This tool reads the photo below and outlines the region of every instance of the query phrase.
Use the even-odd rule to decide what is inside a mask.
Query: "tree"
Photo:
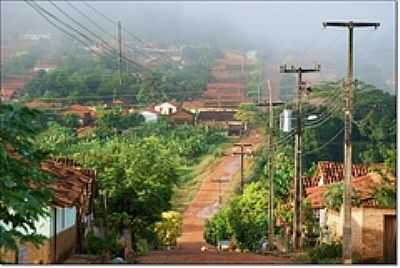
[[[125,234],[133,234],[136,239],[145,236],[146,229],[160,219],[161,213],[170,208],[170,201],[174,186],[178,180],[178,160],[175,154],[171,151],[156,137],[150,137],[139,140],[128,141],[115,137],[103,143],[97,140],[81,145],[73,157],[98,171],[98,188],[99,194],[96,200],[96,216],[104,230],[117,229],[120,233],[124,230]],[[127,241],[132,240],[127,237]]]
[[[323,197],[325,206],[330,209],[332,209],[336,211],[340,211],[341,208],[343,203],[343,184],[341,181],[340,183],[336,183],[329,186]],[[352,205],[354,206],[358,206],[360,205],[360,201],[357,193],[355,189],[353,187],[352,200]]]
[[[36,120],[38,112],[25,107],[21,108],[15,106],[0,104],[0,204],[0,248],[4,248],[10,250],[16,250],[18,243],[31,242],[37,245],[43,241],[44,237],[36,233],[36,229],[35,222],[41,218],[48,215],[48,208],[51,198],[51,192],[46,188],[51,179],[40,171],[40,163],[45,157],[44,153],[34,149],[33,143],[33,139],[41,130],[40,125]]]
[[[229,225],[232,231],[232,236],[237,243],[239,248],[244,249],[248,249],[252,251],[257,249],[261,246],[260,242],[265,236],[267,225],[267,203],[266,199],[267,193],[263,184],[259,182],[249,184],[245,187],[243,195],[235,197],[230,204],[229,217]]]
[[[258,121],[260,117],[259,113],[255,104],[251,103],[244,103],[240,104],[239,109],[234,115],[235,119],[239,120],[246,124],[250,126],[256,124]]]

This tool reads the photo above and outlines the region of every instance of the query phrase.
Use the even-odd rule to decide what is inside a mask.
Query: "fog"
[[[322,29],[322,22],[330,20],[346,20],[380,22],[382,26],[377,29],[356,29],[354,37],[355,61],[355,76],[386,90],[394,92],[395,54],[395,2],[384,1],[376,2],[367,1],[345,2],[287,2],[129,2],[90,2],[90,4],[114,20],[119,20],[127,30],[151,42],[156,41],[172,44],[189,44],[217,46],[223,48],[256,49],[267,55],[267,63],[273,66],[284,63],[310,65],[321,62],[322,67],[320,79],[327,79],[333,75],[337,78],[343,77],[346,65],[347,41],[347,30],[342,28]],[[37,32],[50,33],[57,37],[62,37],[61,33],[40,16],[24,2],[1,1],[1,17],[2,43],[11,42],[20,34]],[[80,1],[71,3],[111,33],[115,34],[115,27]],[[86,25],[90,25],[88,21],[62,1],[55,1],[59,6]],[[48,2],[38,2],[44,7],[58,16],[63,17]],[[123,38],[128,40],[129,36]]]

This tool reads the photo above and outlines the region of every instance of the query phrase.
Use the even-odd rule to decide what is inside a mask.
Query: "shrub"
[[[327,244],[323,243],[318,247],[311,250],[308,254],[311,263],[340,263],[340,259],[342,255],[342,245],[341,243],[337,243]]]
[[[173,211],[169,211],[167,212],[163,212],[161,216],[162,220],[156,223],[155,226],[155,231],[157,235],[158,239],[163,246],[174,246],[176,245],[176,241],[178,237],[181,233],[182,215],[178,212]]]
[[[116,256],[121,252],[122,248],[122,247],[118,242],[118,237],[116,233],[113,233],[109,234],[104,238],[99,237],[95,235],[93,231],[92,231],[90,232],[89,232],[86,238],[86,249],[89,254],[98,255],[102,255],[108,253],[112,254],[110,255],[112,256]]]
[[[150,251],[150,247],[146,239],[139,239],[136,244],[136,253],[139,255],[145,255]]]
[[[204,229],[204,238],[207,242],[208,243],[215,246],[218,244],[218,241],[231,239],[232,233],[232,232],[229,225],[229,209],[227,208],[223,208],[215,215],[209,220],[206,220],[205,226]]]
[[[259,182],[255,183],[250,183],[245,187],[243,195],[239,196],[232,200],[230,207],[228,219],[229,219],[229,225],[232,231],[233,237],[237,243],[238,247],[241,249],[247,249],[253,251],[257,250],[260,246],[260,241],[264,238],[267,227],[267,217],[266,213],[267,209],[267,204],[266,199],[267,193],[264,186]]]

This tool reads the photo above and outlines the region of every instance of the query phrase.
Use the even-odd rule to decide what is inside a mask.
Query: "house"
[[[228,136],[241,136],[242,134],[245,130],[244,124],[242,122],[238,121],[229,121],[228,124]]]
[[[213,125],[217,125],[221,126],[226,129],[228,129],[228,122],[235,121],[235,120],[234,116],[237,111],[237,109],[224,108],[199,108],[195,117],[195,123],[198,124]]]
[[[72,114],[73,114],[77,115],[80,119],[80,123],[84,126],[86,126],[92,123],[96,117],[96,108],[91,106],[86,106],[78,104],[73,104],[66,110],[68,111],[63,112],[63,115]]]
[[[36,72],[42,71],[47,72],[51,71],[56,69],[56,66],[51,64],[36,64],[38,65],[34,66],[33,71]]]
[[[171,115],[167,118],[167,120],[175,124],[194,124],[194,114],[187,110],[180,108],[179,108],[177,112]]]
[[[360,256],[362,262],[385,262],[392,263],[395,261],[396,227],[396,208],[383,208],[378,205],[374,198],[375,191],[381,187],[385,183],[382,175],[376,172],[369,171],[367,166],[363,165],[352,165],[352,172],[353,175],[351,183],[360,201],[360,207],[352,207],[352,242],[353,254]],[[339,212],[325,207],[324,202],[324,194],[330,186],[343,181],[343,164],[330,162],[319,162],[315,174],[311,177],[304,180],[303,187],[306,198],[310,200],[311,206],[315,211],[320,223],[321,228],[326,229],[329,239],[333,240],[338,239],[342,236],[343,225],[344,221],[343,206]],[[391,174],[386,174],[387,182],[391,187],[395,187],[395,179]],[[375,168],[381,169],[383,165],[374,165]],[[321,239],[326,239],[326,235]]]
[[[40,218],[35,224],[38,233],[45,237],[44,243],[37,248],[33,244],[29,243],[19,244],[17,252],[0,250],[0,254],[3,262],[11,263],[34,264],[60,263],[76,251],[80,251],[82,244],[83,238],[92,219],[93,203],[93,198],[95,190],[95,186],[96,174],[94,170],[81,168],[80,164],[70,159],[62,158],[44,161],[41,165],[41,170],[54,176],[54,181],[50,183],[49,188],[53,192],[54,196],[52,204],[49,208],[50,216]]]
[[[179,106],[174,103],[169,102],[165,102],[160,104],[154,107],[154,111],[155,111],[162,115],[171,115],[177,112]]]

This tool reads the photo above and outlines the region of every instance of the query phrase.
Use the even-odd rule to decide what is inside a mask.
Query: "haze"
[[[267,54],[267,60],[273,67],[283,63],[310,65],[321,62],[322,70],[318,80],[333,78],[338,79],[343,77],[346,66],[347,40],[347,33],[345,29],[322,29],[322,22],[329,20],[346,20],[380,22],[382,26],[376,30],[355,30],[355,77],[366,81],[386,91],[395,92],[395,79],[394,75],[395,65],[394,55],[395,51],[395,1],[363,2],[219,2],[123,2],[89,2],[110,17],[120,21],[130,31],[151,42],[161,42],[177,44],[193,44],[217,46],[222,48],[255,49]],[[26,33],[50,33],[57,38],[63,35],[49,24],[24,2],[1,1],[1,15],[2,45],[12,43],[18,35]],[[94,20],[112,33],[116,31],[109,22],[95,14],[81,2],[72,2],[83,12],[90,15]],[[87,22],[64,2],[57,1],[58,5],[63,7],[75,17]],[[56,9],[47,3],[41,1],[40,4],[57,14]]]

